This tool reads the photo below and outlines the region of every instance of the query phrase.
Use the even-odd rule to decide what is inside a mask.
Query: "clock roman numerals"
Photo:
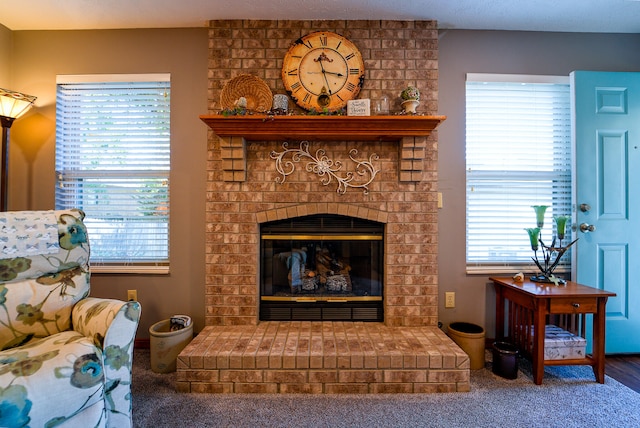
[[[327,46],[328,40],[327,36],[321,36],[320,38],[320,42],[322,46]]]
[[[357,75],[360,74],[360,69],[356,68],[350,68],[349,70],[349,74],[353,75]]]
[[[355,57],[355,53],[350,53],[350,54],[345,56],[345,59],[348,60],[349,60]]]
[[[298,70],[297,68],[295,69],[289,70],[287,73],[288,76],[297,76],[298,74]]]
[[[291,90],[292,92],[296,92],[302,88],[301,83],[298,81],[291,85]]]
[[[347,82],[346,87],[346,89],[352,92],[356,89],[356,88],[355,84],[351,82]]]

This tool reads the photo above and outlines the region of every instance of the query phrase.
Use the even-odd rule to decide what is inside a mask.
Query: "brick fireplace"
[[[429,132],[409,130],[416,123],[424,129],[426,118],[393,116],[385,123],[384,118],[276,117],[272,122],[258,117],[226,118],[211,116],[202,118],[212,130],[208,138],[205,328],[181,354],[178,361],[178,391],[198,392],[425,392],[469,390],[469,359],[438,327],[437,204],[437,135],[432,131],[442,118],[428,125]],[[260,226],[269,222],[319,214],[345,216],[382,223],[384,231],[382,323],[350,322],[274,321],[260,322]],[[399,92],[410,83],[422,89],[420,114],[437,115],[437,27],[434,21],[231,21],[210,22],[209,95],[211,114],[220,108],[220,92],[227,81],[241,74],[252,74],[266,81],[273,93],[285,93],[280,76],[283,56],[291,42],[310,31],[331,30],[348,37],[358,46],[365,60],[366,79],[359,98],[390,98],[392,111],[400,111]],[[301,140],[308,141],[310,154],[322,149],[328,159],[343,161],[346,171],[353,168],[349,154],[356,149],[355,159],[372,159],[379,172],[365,189],[355,186],[342,192],[334,181],[327,184],[300,163],[283,179],[271,154],[284,151],[283,141],[296,148]]]
[[[258,315],[257,292],[259,224],[266,221],[313,213],[349,214],[382,222],[386,225],[385,324],[389,326],[436,326],[438,286],[437,243],[437,143],[435,134],[404,148],[396,141],[334,141],[317,143],[314,135],[308,135],[311,151],[322,148],[330,159],[346,159],[350,148],[357,148],[359,157],[367,158],[374,153],[378,155],[380,172],[367,194],[354,189],[340,195],[333,186],[325,186],[314,176],[299,168],[283,185],[276,182],[277,175],[270,152],[282,150],[282,141],[248,141],[244,147],[238,140],[222,140],[214,134],[210,136],[208,153],[206,279],[206,325],[256,325]],[[384,95],[393,101],[391,111],[399,111],[399,92],[410,83],[421,89],[421,112],[437,115],[437,81],[438,75],[436,22],[430,21],[235,21],[212,21],[210,25],[210,108],[213,113],[220,108],[220,91],[230,79],[244,73],[256,75],[265,81],[274,93],[285,93],[280,76],[283,56],[292,41],[313,30],[327,29],[346,36],[358,46],[365,60],[366,78],[359,98],[377,99]],[[399,162],[403,149],[412,153]],[[244,160],[236,153],[243,152]]]

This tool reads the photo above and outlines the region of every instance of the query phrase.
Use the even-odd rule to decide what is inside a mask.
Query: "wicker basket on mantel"
[[[243,96],[247,102],[246,109],[252,111],[261,112],[265,112],[271,109],[273,98],[272,93],[267,84],[261,79],[255,76],[247,74],[242,74],[232,79],[226,83],[222,90],[220,101],[223,109],[234,109],[236,106],[236,101]]]

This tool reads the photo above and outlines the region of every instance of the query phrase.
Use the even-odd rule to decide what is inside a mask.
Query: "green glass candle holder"
[[[544,225],[544,217],[546,210],[549,207],[545,205],[536,205],[532,206],[536,214],[536,218],[537,226],[538,228],[542,228]]]
[[[561,215],[559,216],[555,216],[553,217],[556,224],[556,233],[559,240],[560,240],[564,239],[565,235],[566,225],[570,218],[569,216],[565,215]]]
[[[532,251],[537,251],[538,249],[539,237],[541,228],[537,227],[535,228],[528,228],[524,229],[527,231],[530,241]]]

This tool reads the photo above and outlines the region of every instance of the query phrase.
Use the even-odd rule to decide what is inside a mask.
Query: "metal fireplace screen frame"
[[[262,224],[261,231],[260,320],[360,321],[383,321],[384,224],[352,217],[335,215],[312,215]]]

